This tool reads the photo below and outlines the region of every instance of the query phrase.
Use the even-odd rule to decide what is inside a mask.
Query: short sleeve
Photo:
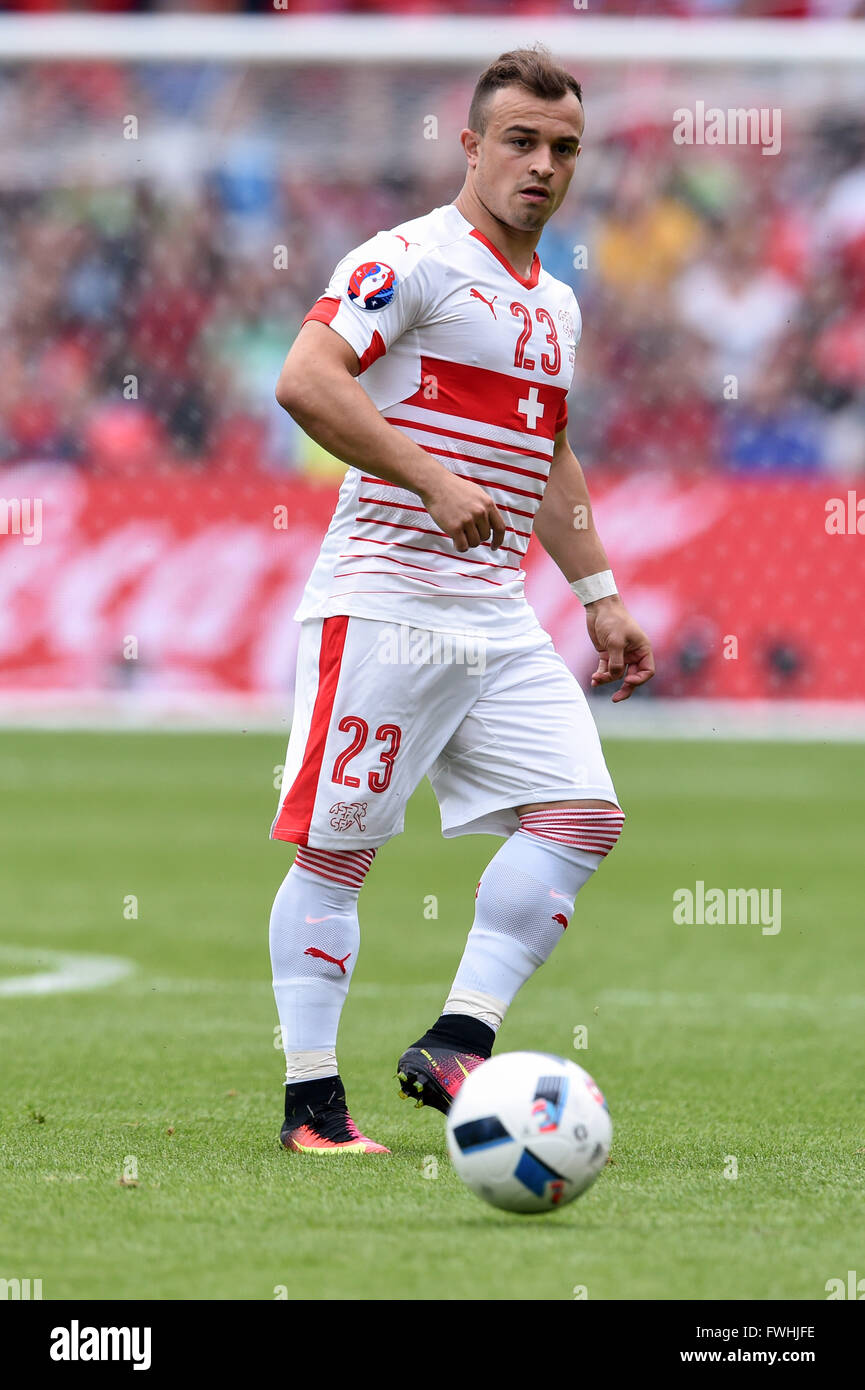
[[[339,262],[323,295],[317,300],[302,322],[319,321],[328,324],[350,344],[359,357],[361,373],[387,351],[397,339],[418,321],[423,311],[425,275],[417,244],[403,245],[405,239],[392,232],[382,232],[350,252]]]

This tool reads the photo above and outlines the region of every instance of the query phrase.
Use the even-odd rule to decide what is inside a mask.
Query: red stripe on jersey
[[[500,569],[512,569],[516,566],[504,566],[497,562],[476,560],[456,552],[451,555],[446,551],[411,545],[410,549],[423,550],[445,558],[458,560],[463,563],[488,566]],[[393,540],[384,541],[370,537],[362,537],[353,535],[348,538],[364,543],[371,543],[383,546],[394,544],[399,545],[406,544]],[[500,550],[522,557],[524,552],[501,545]],[[359,520],[369,520],[371,524],[392,526],[399,525],[394,523],[380,522],[370,518],[355,518]],[[423,532],[425,534],[433,536],[445,533]],[[417,530],[421,528],[407,527],[399,529]]]
[[[354,588],[356,589],[344,589],[340,591],[340,598],[355,594],[367,595],[372,594],[386,594],[392,599],[396,591],[392,588],[386,589]],[[522,596],[504,595],[494,601],[500,603],[522,601]],[[441,592],[447,596],[465,598],[464,591],[449,590],[442,587]],[[388,577],[393,577],[389,572],[383,571],[382,574]]]
[[[458,461],[472,463],[490,469],[504,471],[541,481],[545,484],[548,480],[548,475],[489,459],[476,456],[439,450],[438,452],[446,457],[457,459]]]
[[[329,325],[338,311],[341,302],[338,297],[321,296],[302,320],[301,328],[306,322],[317,321]]]
[[[360,365],[360,369],[359,374],[361,374],[374,362],[386,353],[386,346],[377,329],[374,333],[370,344],[359,359]]]
[[[365,502],[374,504],[391,509],[406,510],[428,514],[425,507],[418,505],[406,504],[381,498],[371,497],[360,494],[358,498],[358,502]]]
[[[382,520],[371,516],[358,514],[355,519],[362,522],[367,522],[373,525],[389,527],[395,529],[405,529],[426,535],[437,536],[448,539],[446,533],[433,531],[403,523]],[[522,555],[523,551],[517,551],[503,545],[499,549],[510,553]],[[502,567],[496,562],[472,561],[470,562],[489,565],[498,568]],[[457,558],[464,559],[466,558],[457,554]],[[435,552],[446,555],[448,552]],[[371,538],[354,538],[362,540]]]
[[[357,500],[362,503],[367,503],[390,510],[408,510],[414,512],[421,512],[426,514],[426,509],[421,506],[415,506],[398,502],[394,502],[381,498],[367,496],[360,494]],[[531,533],[524,532],[508,525],[506,533],[530,539]],[[355,519],[374,521],[377,519],[358,513]]]
[[[417,565],[404,561],[392,556],[385,557],[391,562],[413,569],[418,569],[428,573],[440,573],[432,567]],[[340,554],[339,558],[361,559],[365,560],[370,558],[370,555],[363,553],[348,552]]]
[[[548,473],[542,473],[503,463],[483,455],[468,454],[438,449],[439,453],[445,452],[446,457],[483,464],[488,467],[500,469],[540,480],[545,483],[548,479]],[[462,438],[454,432],[388,416],[388,423],[410,429],[427,430],[439,437]],[[552,461],[548,456],[536,454],[532,451],[518,450],[518,455],[541,458],[548,463]],[[428,452],[432,452],[424,439],[422,444],[419,439],[417,442]],[[489,443],[489,441],[476,441]]]
[[[517,495],[534,500],[540,505],[542,498],[542,493],[535,493],[515,487],[511,484],[490,480],[468,475],[460,474],[455,472],[453,476],[481,485],[487,490],[494,488],[505,492],[510,495]],[[436,452],[428,449],[428,452],[434,453]],[[535,516],[534,513],[526,515]]]
[[[392,575],[392,572],[366,569],[368,570],[355,570],[347,572],[335,572],[333,578],[345,578],[354,577],[359,574],[367,574]],[[416,576],[416,582],[420,582],[439,589],[443,586],[432,581],[421,579]],[[391,559],[392,557],[383,556],[384,559]]]
[[[535,513],[526,511],[510,506],[500,501],[497,505],[501,511],[505,511],[511,514],[524,517],[533,520]],[[382,487],[400,488],[400,485],[367,475],[362,475],[361,481],[368,483],[372,483]],[[534,497],[536,494],[522,493],[521,495]],[[386,505],[398,506],[402,504],[397,503],[390,503]],[[453,476],[465,477],[465,475],[456,474]],[[379,499],[383,504],[385,499]],[[363,501],[372,499],[359,499]],[[472,478],[467,480],[474,481]]]
[[[473,420],[525,434],[529,437],[554,439],[561,404],[566,394],[565,388],[464,364],[421,356],[420,385],[415,393],[400,404],[466,418],[468,433]],[[430,400],[425,393],[431,378],[436,382],[436,396]],[[534,418],[534,429],[529,428],[529,418]],[[489,446],[496,447],[495,441],[484,440]],[[520,413],[520,401],[527,403]],[[544,413],[535,414],[541,407]]]
[[[271,838],[307,845],[309,832],[340,673],[349,620],[347,615],[328,617],[323,623],[319,656],[319,682],[301,767],[283,801],[271,831]]]
[[[478,565],[486,565],[491,562],[476,561],[455,553],[451,556],[446,556],[444,552],[393,540],[389,541],[381,541],[367,537],[352,536],[348,539],[384,547],[396,547],[408,549],[414,553],[427,553],[443,558],[458,560],[464,563]],[[501,582],[493,580],[485,576],[470,572],[466,577],[480,579],[501,588]],[[510,570],[517,571],[517,566],[494,566],[500,570]],[[381,555],[377,557],[373,551],[367,558],[376,558],[391,559],[395,557]],[[448,573],[445,571],[434,571],[438,573]]]
[[[528,277],[521,276],[493,243],[478,229],[473,229],[470,235],[481,242],[494,256],[513,278],[526,288],[532,289],[537,285],[541,268],[541,264],[538,254],[534,251],[531,271]]]
[[[322,296],[302,320],[301,328],[306,322],[315,321],[330,325],[341,305],[341,301],[338,297]],[[373,334],[370,344],[359,358],[360,367],[358,375],[362,373],[375,361],[386,353],[386,346],[377,329]]]
[[[556,433],[565,428],[568,420],[568,409],[566,399],[563,399],[560,405],[558,415],[556,421]]]
[[[430,432],[443,438],[449,438],[481,445],[487,448],[511,452],[521,457],[536,458],[548,464],[552,463],[552,456],[548,453],[517,445],[496,441],[466,430],[459,430],[443,427],[436,423],[402,419],[389,415],[385,415],[389,424]],[[389,409],[399,409],[398,404]],[[399,404],[409,404],[408,400]]]
[[[372,522],[377,525],[393,527],[397,529],[406,529],[418,532],[421,534],[448,539],[447,534],[441,531],[432,530],[404,523],[391,522],[367,517],[362,517],[358,515],[355,520],[367,520]],[[351,539],[364,539],[360,538],[351,537]]]

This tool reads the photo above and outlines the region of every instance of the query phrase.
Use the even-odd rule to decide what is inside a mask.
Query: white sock
[[[506,841],[487,867],[481,879],[476,900],[474,921],[443,1013],[469,1013],[497,1029],[518,990],[551,953],[573,913],[576,895],[600,864],[603,856],[545,839],[519,830]]]
[[[333,882],[294,864],[278,889],[270,918],[270,949],[273,972],[273,985],[287,1067],[286,1081],[305,1080],[337,1074],[335,1049],[340,1016],[347,994],[359,947],[360,935],[357,908],[359,886]]]

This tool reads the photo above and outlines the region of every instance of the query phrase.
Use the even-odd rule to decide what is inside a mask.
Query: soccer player
[[[464,953],[439,1018],[402,1054],[396,1067],[401,1093],[446,1113],[464,1077],[490,1055],[497,1029],[519,988],[548,957],[568,924],[577,894],[616,843],[624,823],[587,701],[524,597],[522,561],[533,531],[585,606],[588,633],[600,655],[592,685],[622,681],[612,699],[624,700],[654,673],[651,645],[620,599],[595,526],[583,473],[567,441],[566,401],[582,324],[572,288],[546,274],[535,250],[542,228],[564,201],[579,153],[584,119],[580,84],[541,48],[503,54],[479,78],[461,139],[468,166],[456,201],[373,237],[347,253],[304,321],[280,374],[276,398],[310,436],[348,465],[335,511],[296,616],[301,623],[294,718],[272,837],[297,844],[296,858],[276,896],[269,925],[273,983],[287,1062],[283,1146],[300,1152],[388,1152],[360,1132],[350,1117],[336,1059],[337,1028],[359,949],[358,895],[377,849],[402,830],[406,801],[426,774],[437,793],[445,837],[480,832],[506,837],[480,879]]]

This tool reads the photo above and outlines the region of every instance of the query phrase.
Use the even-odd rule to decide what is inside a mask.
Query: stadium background
[[[281,62],[73,60],[51,50],[49,16],[43,54],[0,67],[0,245],[6,270],[0,302],[0,477],[4,499],[41,499],[41,537],[0,533],[0,716],[12,722],[71,719],[228,722],[286,717],[298,632],[290,617],[320,541],[342,472],[274,402],[274,381],[299,323],[349,244],[455,197],[463,177],[458,137],[479,63],[453,40],[453,61],[399,60],[401,20],[378,18],[382,59]],[[544,266],[574,286],[585,318],[570,406],[570,439],[587,472],[601,528],[625,597],[656,641],[659,675],[640,700],[633,726],[680,727],[703,700],[761,701],[757,727],[859,728],[858,690],[845,674],[863,661],[861,536],[826,531],[829,499],[857,500],[865,465],[865,132],[858,67],[794,61],[570,60],[584,84],[588,128],[571,195],[539,245]],[[672,112],[700,100],[709,105],[780,108],[782,149],[767,156],[758,145],[675,145]],[[581,678],[593,657],[567,586],[536,543],[530,553],[528,590],[543,622]],[[778,7],[716,3],[652,6],[652,14],[693,16],[780,13]],[[527,4],[505,11],[532,35],[564,7]],[[306,22],[358,23],[358,19],[314,12],[246,22],[293,26],[300,47]],[[783,14],[849,15],[843,3],[783,7]],[[428,24],[453,25],[456,8],[420,4]],[[845,702],[846,723],[820,709],[816,725],[808,701]],[[123,19],[87,17],[98,33]],[[465,23],[492,7],[467,4]]]
[[[859,496],[865,459],[865,178],[861,25],[811,27],[811,16],[850,17],[847,5],[630,5],[631,16],[591,0],[588,17],[568,7],[425,6],[407,20],[359,13],[172,15],[0,15],[0,498],[42,502],[41,535],[0,534],[0,720],[0,744],[0,1052],[0,1282],[39,1280],[44,1299],[553,1299],[588,1297],[594,1346],[600,1299],[825,1299],[829,1279],[862,1269],[863,1187],[860,1053],[862,744],[827,739],[862,737],[862,537],[826,533],[826,500]],[[349,244],[456,195],[463,174],[457,141],[475,72],[502,48],[544,36],[584,81],[588,127],[572,195],[540,247],[548,268],[573,281],[585,317],[569,426],[625,596],[657,641],[659,677],[626,705],[593,701],[628,826],[613,860],[587,887],[564,940],[508,1012],[496,1050],[540,1047],[586,1062],[610,1098],[615,1160],[582,1200],[532,1227],[478,1203],[449,1169],[440,1114],[396,1103],[395,1057],[436,1014],[466,937],[476,883],[496,844],[487,836],[443,842],[430,787],[418,788],[402,836],[377,856],[360,907],[364,939],[340,1031],[340,1067],[357,1121],[394,1152],[384,1165],[310,1168],[277,1149],[283,1070],[267,961],[266,917],[291,851],[268,841],[290,712],[295,600],[320,542],[339,474],[272,399],[277,372],[299,321]],[[672,111],[696,103],[782,108],[782,152],[673,144]],[[782,889],[784,929],[770,936],[754,923],[676,924],[673,894],[694,882]],[[582,678],[590,666],[581,613],[562,578],[536,550],[528,583],[539,613]]]

